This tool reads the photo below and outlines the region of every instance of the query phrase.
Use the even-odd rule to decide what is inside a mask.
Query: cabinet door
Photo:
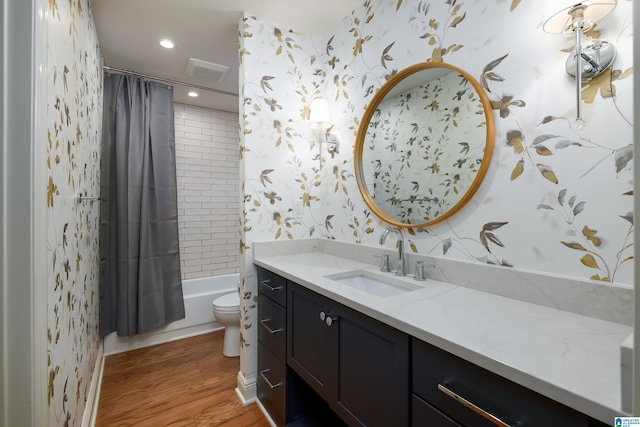
[[[408,335],[345,306],[340,306],[337,319],[332,326],[339,326],[338,361],[337,369],[338,383],[335,412],[352,425],[364,425],[370,427],[407,426],[409,422],[410,401],[409,380],[409,339]]]
[[[407,426],[409,421],[409,336],[347,307],[299,286],[289,283],[288,313],[288,353],[287,362],[330,406],[348,425],[374,427]]]
[[[330,396],[336,396],[336,386],[335,359],[337,355],[335,342],[338,335],[333,332],[337,329],[330,327],[321,318],[321,313],[330,314],[330,304],[329,300],[313,292],[289,282],[288,290],[287,309],[287,364],[324,399],[330,403]]]

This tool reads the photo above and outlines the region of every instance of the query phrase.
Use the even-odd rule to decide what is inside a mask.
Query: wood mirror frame
[[[409,67],[397,73],[381,86],[366,109],[359,127],[354,148],[354,166],[357,184],[364,201],[372,212],[387,223],[400,227],[407,227],[420,228],[432,225],[445,220],[460,210],[474,195],[484,178],[489,167],[493,151],[495,132],[492,109],[488,97],[478,82],[466,72],[452,65],[439,62],[424,62]],[[369,192],[363,166],[363,153],[369,128],[372,118],[381,104],[391,92],[390,99],[401,95],[393,93],[409,81],[417,79],[417,74],[426,70],[435,71],[435,76],[424,80],[420,77],[420,83],[416,87],[420,88],[428,86],[429,82],[451,73],[455,73],[470,83],[478,97],[484,112],[485,137],[482,158],[479,162],[479,167],[471,183],[459,199],[453,206],[434,218],[429,219],[421,223],[410,223],[402,222],[401,218],[394,218],[380,207]],[[400,90],[400,94],[408,93],[406,88]]]

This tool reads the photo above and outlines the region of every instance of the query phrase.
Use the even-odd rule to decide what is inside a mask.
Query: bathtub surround
[[[173,88],[132,75],[106,74],[104,84],[103,139],[101,161],[101,194],[104,199],[101,211],[100,250],[101,256],[100,299],[100,334],[104,336],[115,331],[122,336],[131,336],[153,330],[185,317],[180,267],[177,210],[177,191],[175,157],[175,134],[173,116]]]
[[[120,337],[115,334],[105,336],[104,347],[105,355],[123,352],[221,329],[222,325],[213,318],[212,301],[219,296],[236,291],[238,286],[237,214],[238,210],[238,131],[237,114],[218,111],[181,104],[174,104],[177,189],[181,269],[185,309],[185,318],[146,334],[129,337]]]
[[[223,329],[223,325],[214,318],[212,307],[212,302],[218,297],[237,291],[239,273],[230,274],[183,280],[183,285],[185,312],[185,318],[145,334],[141,334],[130,337],[121,337],[114,333],[107,335],[104,339],[104,356],[151,346]]]
[[[238,207],[239,173],[238,155],[239,147],[238,114],[179,104],[174,104],[176,139],[176,159],[178,194],[178,217],[180,244],[181,274],[183,279],[190,279],[238,273],[239,258],[238,249]]]
[[[256,374],[256,275],[252,262],[254,241],[319,238],[374,245],[387,224],[377,219],[364,205],[353,175],[353,147],[361,116],[376,91],[392,74],[420,61],[444,61],[467,71],[482,84],[492,103],[496,132],[494,156],[485,180],[468,205],[447,221],[425,229],[406,230],[408,252],[441,260],[492,265],[493,281],[507,293],[511,269],[549,277],[549,287],[560,277],[568,277],[579,305],[592,314],[627,309],[628,288],[633,282],[632,166],[633,138],[633,50],[630,1],[619,1],[617,8],[597,25],[602,38],[616,41],[618,56],[612,70],[586,84],[583,88],[585,128],[571,128],[575,114],[575,83],[564,72],[567,43],[542,31],[540,23],[557,8],[551,0],[536,2],[407,2],[367,0],[324,38],[315,38],[247,14],[241,23],[241,176],[243,181],[241,292],[244,296],[242,313],[245,318],[241,372],[249,385]],[[318,169],[317,148],[308,126],[310,101],[317,95],[327,99],[341,144],[340,153],[324,158],[322,170]],[[602,302],[601,286],[622,286],[622,309],[613,301]],[[528,288],[542,300],[547,299],[545,286]],[[293,201],[303,202],[303,215],[294,215]],[[623,323],[634,316],[628,311],[618,315]]]

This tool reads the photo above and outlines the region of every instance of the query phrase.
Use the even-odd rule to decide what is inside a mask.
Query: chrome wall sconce
[[[543,30],[549,33],[556,34],[573,35],[575,40],[574,52],[569,57],[566,62],[566,72],[576,79],[577,110],[575,124],[577,129],[584,126],[584,120],[581,115],[581,87],[583,83],[601,74],[612,65],[616,55],[616,50],[612,43],[604,40],[598,40],[594,41],[583,48],[581,42],[582,35],[594,27],[594,23],[606,16],[617,6],[617,0],[587,0],[568,6],[556,13],[544,22]]]
[[[338,153],[339,145],[339,141],[337,135],[330,133],[334,125],[331,120],[327,101],[322,98],[316,98],[312,100],[310,108],[310,122],[309,126],[314,130],[319,148],[319,156],[320,168],[322,168],[322,144],[325,144],[329,153]]]

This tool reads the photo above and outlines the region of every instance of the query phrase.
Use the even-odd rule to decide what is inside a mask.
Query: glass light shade
[[[327,129],[332,126],[330,119],[330,115],[328,105],[326,100],[322,98],[317,98],[312,100],[310,108],[310,127],[315,130]]]
[[[582,19],[588,25],[581,30],[585,31],[592,27],[592,24],[608,15],[617,5],[617,0],[586,0],[581,2],[573,3],[556,13],[545,21],[543,25],[543,30],[548,33],[556,34],[567,33],[573,30],[573,17],[572,12],[577,7],[581,6],[584,15]]]

